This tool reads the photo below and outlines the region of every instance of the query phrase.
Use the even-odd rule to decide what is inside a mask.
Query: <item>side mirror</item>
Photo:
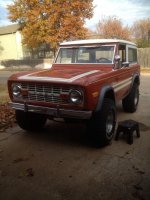
[[[118,69],[122,67],[121,66],[120,58],[121,60],[120,55],[115,55],[114,62],[115,60],[114,69]]]
[[[119,62],[121,58],[120,57],[119,55],[115,55],[115,62]]]

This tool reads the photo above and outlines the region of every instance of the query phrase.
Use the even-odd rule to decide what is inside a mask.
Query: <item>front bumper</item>
[[[10,102],[9,104],[11,108],[18,110],[21,110],[25,112],[32,112],[36,113],[45,114],[53,117],[64,118],[68,118],[85,119],[90,119],[92,114],[92,111],[83,111],[73,110],[63,109],[58,107],[56,108],[52,108],[41,106],[37,106],[29,105],[25,103],[24,104],[22,103],[16,103]]]

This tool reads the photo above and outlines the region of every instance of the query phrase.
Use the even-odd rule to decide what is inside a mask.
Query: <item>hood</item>
[[[86,81],[86,82],[93,77],[94,77],[97,75],[104,74],[105,72],[100,70],[94,69],[85,69],[87,70],[79,69],[50,69],[52,70],[48,70],[38,71],[34,72],[25,74],[18,74],[14,77],[19,81],[29,81],[47,82],[64,83],[79,83],[81,84]]]

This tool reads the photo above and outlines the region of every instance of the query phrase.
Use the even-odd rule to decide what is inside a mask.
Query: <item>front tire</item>
[[[88,130],[88,135],[90,136],[90,140],[94,143],[94,146],[99,147],[107,145],[110,143],[113,137],[115,129],[116,121],[116,110],[114,101],[110,99],[105,98],[102,106],[101,110],[95,113],[94,113],[87,126]]]
[[[134,112],[138,109],[137,108],[139,100],[139,87],[137,83],[134,83],[130,92],[127,97],[125,97],[122,101],[123,108],[125,112],[133,113]]]
[[[20,110],[16,110],[16,120],[19,126],[23,129],[29,131],[37,131],[41,130],[44,126],[46,122],[47,118],[45,115],[29,112],[25,112]]]

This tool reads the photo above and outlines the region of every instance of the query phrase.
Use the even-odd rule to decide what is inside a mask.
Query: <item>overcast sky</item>
[[[89,28],[94,30],[95,28],[95,26],[102,17],[107,16],[114,16],[114,15],[120,18],[122,21],[124,25],[132,25],[134,21],[145,18],[150,18],[150,0],[94,0],[93,3],[95,7],[94,11],[94,15],[92,19],[86,21],[86,26]],[[0,26],[11,24],[11,23],[7,18],[7,14],[6,5],[14,1],[12,0],[0,0]]]

